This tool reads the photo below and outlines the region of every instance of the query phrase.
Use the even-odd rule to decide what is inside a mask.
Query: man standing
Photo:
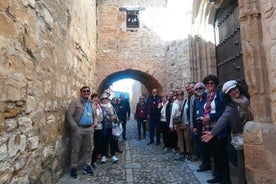
[[[123,133],[122,131],[122,136],[124,140],[127,140],[126,135],[126,124],[128,120],[129,122],[130,116],[130,104],[128,100],[126,98],[125,100],[124,94],[120,94],[120,98],[118,100],[119,111],[118,114],[119,119],[122,123]]]
[[[80,98],[77,99],[71,102],[68,109],[66,117],[70,127],[71,131],[72,146],[71,155],[71,178],[77,178],[77,168],[79,160],[78,156],[81,149],[83,154],[82,156],[83,164],[85,165],[84,172],[89,175],[94,175],[90,165],[92,152],[93,142],[93,137],[94,129],[97,125],[96,126],[97,118],[96,109],[94,105],[92,107],[92,103],[89,99],[90,94],[91,94],[89,86],[83,86],[80,90]]]
[[[160,119],[161,115],[160,113],[160,109],[158,109],[158,106],[162,101],[161,97],[158,94],[157,89],[154,88],[152,91],[152,95],[148,97],[147,103],[148,109],[148,113],[147,118],[149,119],[150,137],[150,142],[147,144],[149,145],[154,143],[154,136],[156,130],[156,145],[159,145],[160,143]]]

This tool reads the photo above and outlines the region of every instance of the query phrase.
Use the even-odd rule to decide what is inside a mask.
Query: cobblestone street
[[[142,184],[149,183],[168,184],[166,183],[175,184],[205,184],[207,180],[212,178],[211,171],[199,173],[197,171],[200,162],[182,161],[177,161],[173,159],[177,156],[171,152],[167,153],[163,153],[163,145],[156,146],[155,144],[147,145],[149,141],[149,132],[147,132],[147,139],[143,139],[139,141],[136,140],[137,136],[137,128],[135,120],[131,119],[127,124],[127,141],[119,140],[123,153],[115,155],[119,158],[118,164],[111,163],[110,159],[104,164],[100,164],[100,161],[98,161],[99,168],[93,170],[95,175],[89,176],[82,174],[82,170],[78,170],[78,179],[71,179],[69,170],[58,182],[58,184],[76,184],[80,183],[85,184],[85,183],[102,184],[110,183],[123,184]]]

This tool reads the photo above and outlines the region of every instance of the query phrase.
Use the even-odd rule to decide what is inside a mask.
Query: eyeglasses
[[[101,98],[101,100],[107,100],[109,98]]]
[[[209,82],[207,82],[206,85],[212,85],[216,83],[212,81],[211,81]]]
[[[199,88],[195,88],[195,91],[200,91],[204,89],[205,88],[201,87]]]
[[[235,87],[231,89],[228,91],[228,94],[232,93],[233,91],[237,89],[237,87]]]
[[[82,90],[82,93],[89,93],[91,91],[89,90]]]

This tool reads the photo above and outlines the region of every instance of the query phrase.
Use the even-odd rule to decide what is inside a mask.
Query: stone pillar
[[[273,104],[271,100],[273,96],[272,84],[273,78],[268,76],[273,76],[273,70],[270,66],[274,62],[269,58],[273,58],[270,54],[271,45],[273,45],[273,41],[272,38],[265,39],[265,37],[270,37],[270,31],[274,31],[272,28],[273,19],[265,16],[268,11],[264,10],[265,5],[267,10],[273,10],[272,1],[260,2],[260,0],[239,0],[241,34],[245,75],[251,97],[251,105],[254,116],[254,121],[246,124],[244,132],[244,146],[247,182],[251,184],[268,183],[275,183],[276,179],[275,172],[276,174],[276,160],[275,156],[276,150],[275,144],[276,126],[271,123],[273,118],[272,114]]]

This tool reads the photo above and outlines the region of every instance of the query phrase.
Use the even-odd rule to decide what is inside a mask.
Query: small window
[[[127,23],[127,28],[139,28],[140,23],[139,22],[139,10],[131,10],[127,11],[127,15],[126,13],[127,18],[126,25]]]

